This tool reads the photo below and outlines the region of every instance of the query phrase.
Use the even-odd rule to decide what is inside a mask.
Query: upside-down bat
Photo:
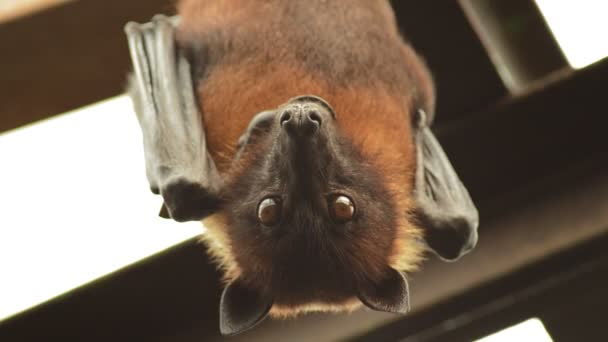
[[[478,212],[429,127],[434,115],[434,88],[430,74],[418,55],[400,36],[390,4],[383,0],[306,0],[182,0],[178,6],[179,18],[155,17],[151,23],[140,25],[131,22],[126,28],[135,69],[129,89],[143,134],[147,175],[152,191],[164,197],[164,215],[178,221],[202,220],[208,229],[203,239],[224,272],[226,283],[220,302],[220,331],[227,336],[241,332],[261,322],[268,314],[277,317],[292,316],[301,312],[351,310],[361,304],[376,310],[403,313],[409,310],[409,294],[405,273],[415,270],[427,247],[445,259],[456,259],[477,244]]]

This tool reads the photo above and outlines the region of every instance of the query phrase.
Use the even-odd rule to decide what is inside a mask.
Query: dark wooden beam
[[[605,155],[608,146],[605,137],[608,120],[604,98],[604,85],[608,75],[608,59],[593,65],[523,96],[510,99],[452,124],[437,127],[439,138],[475,201],[479,202],[481,215],[489,215],[490,211],[501,210],[489,200],[499,194],[505,195],[539,181],[558,171],[574,167],[597,155]]]
[[[0,24],[0,40],[4,47],[0,56],[0,132],[120,94],[124,90],[126,76],[130,65],[123,27],[128,20],[146,21],[157,12],[174,13],[170,0],[125,1],[121,0],[80,0],[53,7],[26,17]]]
[[[417,51],[427,62],[435,78],[437,90],[437,115],[436,123],[440,124],[444,122],[452,121],[484,108],[507,96],[508,92],[475,31],[457,1],[414,1],[392,0],[402,34],[413,44]]]
[[[211,264],[201,244],[194,239],[165,251],[159,255],[148,258],[51,300],[23,313],[19,314],[0,323],[0,341],[144,341],[159,340],[175,341],[174,337],[182,331],[188,331],[194,327],[199,328],[199,340],[204,341],[219,338],[218,300],[221,290],[218,273]]]

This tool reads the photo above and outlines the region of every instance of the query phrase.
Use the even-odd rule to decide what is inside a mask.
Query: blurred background
[[[476,0],[430,1],[394,0],[393,5],[402,32],[426,60],[435,77],[438,90],[437,118],[434,129],[481,212],[480,241],[473,253],[450,265],[430,257],[421,271],[411,276],[413,312],[404,317],[364,310],[348,315],[310,315],[287,321],[268,321],[232,341],[515,341],[606,341],[605,319],[608,315],[608,153],[606,95],[608,43],[608,2],[597,0]],[[205,231],[199,224],[178,224],[155,217],[162,201],[150,194],[146,183],[140,133],[129,99],[123,95],[130,62],[122,26],[128,21],[146,22],[156,13],[175,14],[172,0],[0,0],[0,341],[106,341],[110,340],[221,341],[218,330],[219,277],[196,237]]]

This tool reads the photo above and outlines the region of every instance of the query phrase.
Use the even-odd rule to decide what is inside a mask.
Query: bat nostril
[[[318,111],[314,110],[308,112],[308,117],[310,120],[318,125],[320,125],[322,121],[321,115]]]
[[[286,123],[291,120],[292,116],[292,112],[289,110],[287,110],[283,112],[280,117],[280,123],[282,127],[285,123]]]

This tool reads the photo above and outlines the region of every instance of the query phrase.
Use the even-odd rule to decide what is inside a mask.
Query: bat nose
[[[280,122],[281,126],[289,135],[306,136],[312,136],[318,132],[323,120],[321,112],[314,108],[309,108],[298,105],[293,105],[286,108],[280,115]]]

